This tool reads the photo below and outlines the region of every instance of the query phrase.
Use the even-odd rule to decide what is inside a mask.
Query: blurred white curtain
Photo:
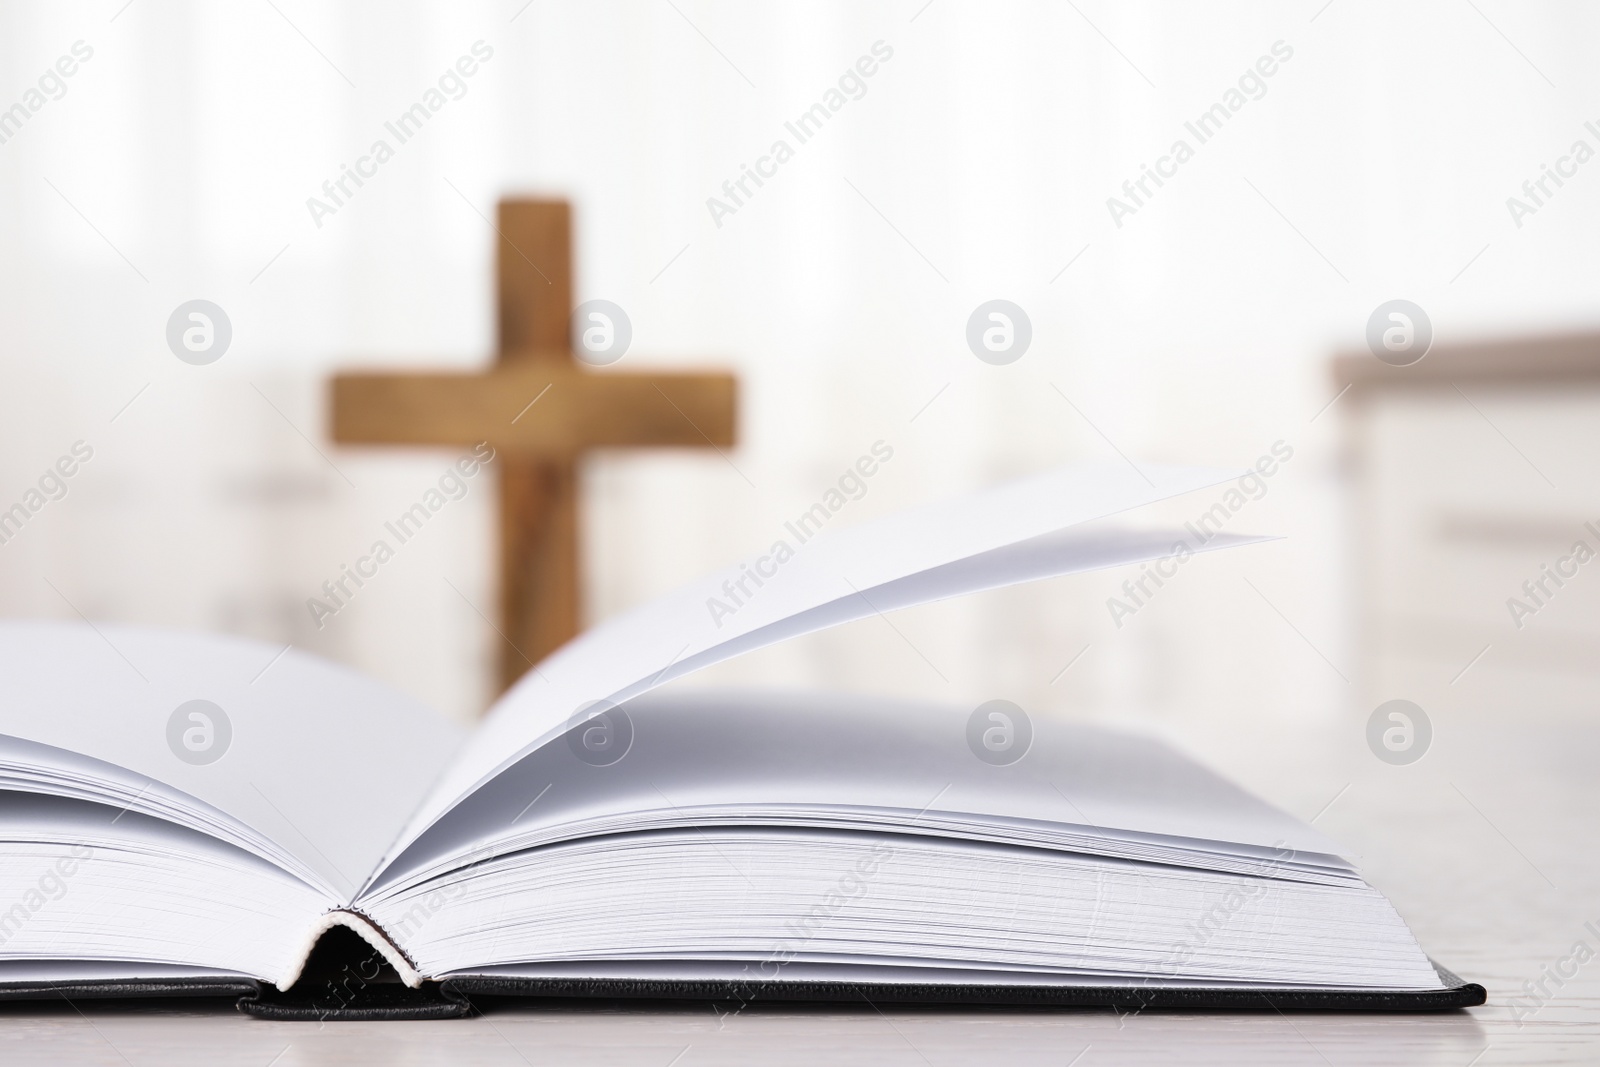
[[[8,615],[103,618],[239,632],[321,650],[466,718],[485,704],[493,649],[490,484],[478,480],[319,630],[305,605],[441,474],[452,453],[336,449],[325,434],[326,376],[341,366],[477,366],[492,346],[491,227],[495,198],[520,191],[570,196],[578,206],[578,296],[621,303],[635,326],[626,365],[723,365],[743,376],[742,444],[735,452],[600,456],[588,468],[589,615],[605,617],[770,539],[880,439],[895,455],[839,524],[1088,454],[1248,466],[1283,441],[1294,453],[1235,526],[1290,534],[1288,542],[1194,564],[1119,629],[1105,607],[1126,575],[1080,577],[858,624],[718,669],[717,677],[920,693],[970,704],[1000,696],[1046,712],[1187,718],[1327,715],[1351,702],[1334,445],[1339,417],[1323,361],[1336,347],[1356,347],[1375,305],[1402,296],[1428,309],[1440,340],[1593,321],[1592,230],[1600,197],[1600,163],[1589,165],[1518,228],[1504,202],[1584,133],[1596,75],[1587,55],[1600,14],[1580,4],[1116,4],[568,2],[437,4],[106,2],[0,6],[0,107],[27,110],[0,146],[0,507],[9,506],[80,439],[95,455],[0,553],[0,608]],[[1016,301],[1032,318],[1032,349],[1009,367],[978,362],[963,339],[971,310],[993,297]],[[234,328],[230,351],[209,367],[180,363],[164,340],[171,311],[195,297],[223,306]],[[1106,204],[1184,138],[1195,152],[1117,225]],[[706,205],[781,140],[794,154],[720,219]],[[1185,130],[1277,48],[1271,77],[1243,83],[1244,104],[1203,144]],[[328,215],[307,208],[382,138],[395,150]],[[446,101],[404,145],[384,128],[434,88]],[[803,145],[786,127],[835,88],[845,101]],[[93,52],[68,78],[48,76],[80,40]],[[872,77],[840,79],[877,50]],[[481,41],[473,75],[448,75]]]

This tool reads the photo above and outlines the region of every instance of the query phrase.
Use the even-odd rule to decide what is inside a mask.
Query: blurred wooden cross
[[[578,459],[592,448],[658,446],[722,448],[735,441],[736,381],[729,373],[596,373],[574,363],[572,329],[598,329],[602,348],[621,325],[606,318],[572,324],[571,207],[563,201],[513,199],[500,202],[497,221],[498,355],[496,366],[484,373],[343,373],[332,381],[333,439],[344,444],[469,445],[486,440],[496,448],[500,490],[499,628],[503,638],[498,679],[502,689],[580,630],[581,610],[578,508]]]

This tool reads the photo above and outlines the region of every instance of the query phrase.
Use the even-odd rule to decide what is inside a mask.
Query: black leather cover
[[[34,982],[0,982],[0,1000],[75,1000],[188,997],[237,997],[256,994],[260,983],[244,978],[153,978],[100,981],[94,980],[75,980],[46,983]]]
[[[268,985],[238,1000],[237,1006],[240,1011],[259,1018],[289,1020],[441,1019],[467,1016],[473,1009],[466,997],[450,985],[429,982],[414,990],[401,984],[371,984],[350,996],[334,998],[322,990],[302,990],[300,984],[283,993]]]
[[[673,981],[634,979],[527,979],[496,977],[462,977],[413,989],[388,981],[361,982],[335,996],[321,986],[300,984],[286,992],[254,982],[213,979],[156,979],[113,982],[0,983],[0,1000],[202,997],[236,997],[238,1010],[260,1018],[303,1020],[430,1019],[461,1017],[474,1011],[470,996],[530,998],[547,1002],[684,1001],[714,1004],[736,1011],[752,1005],[797,1004],[942,1009],[1008,1008],[1013,1009],[1107,1008],[1123,1011],[1165,1010],[1310,1012],[1316,1011],[1437,1012],[1485,1004],[1486,990],[1434,964],[1448,988],[1430,991],[1281,990],[1277,991],[1119,986],[1045,986],[865,983],[792,981]]]
[[[1150,986],[1049,986],[863,983],[811,981],[712,981],[708,982],[617,979],[517,979],[493,977],[451,979],[448,984],[465,994],[599,1000],[688,1000],[730,1005],[792,1003],[942,1008],[1051,1008],[1106,1007],[1130,1010],[1443,1011],[1483,1005],[1487,993],[1481,985],[1469,983],[1434,963],[1447,988],[1433,991],[1365,991],[1304,989],[1288,991],[1235,989],[1165,988]]]

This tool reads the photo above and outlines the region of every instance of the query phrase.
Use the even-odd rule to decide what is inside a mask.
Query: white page
[[[272,839],[196,797],[106,761],[94,759],[80,753],[0,734],[0,790],[26,796],[0,795],[0,821],[32,800],[60,798],[90,802],[112,819],[137,813],[161,820],[176,831],[182,828],[202,834],[218,843],[244,849],[342,901],[344,895],[316,871]],[[57,837],[62,841],[74,841],[73,837]]]
[[[1252,846],[1271,856],[1272,850],[1337,856],[1339,846],[1316,829],[1265,802],[1157,739],[1133,733],[1103,729],[1049,709],[1027,709],[1032,738],[1024,755],[1006,766],[984,763],[969,748],[966,733],[972,708],[855,694],[686,689],[651,693],[626,705],[633,723],[633,743],[623,761],[599,768],[574,759],[564,745],[550,746],[549,777],[557,785],[517,822],[528,829],[608,809],[619,814],[765,806],[826,810],[877,809],[935,821],[944,813],[997,820],[1070,824],[1099,831]]]
[[[875,613],[874,591],[920,574],[1239,477],[1244,472],[1148,464],[1137,470],[1121,463],[1092,463],[1072,466],[966,496],[916,508],[799,543],[788,535],[792,557],[776,565],[771,550],[693,583],[586,632],[543,661],[498,702],[406,828],[397,852],[481,783],[565,730],[572,717],[593,702],[624,700],[675,676],[674,664],[685,662],[697,668],[796,634]],[[1084,546],[1069,543],[1035,546],[1034,567],[970,571],[934,584],[926,600],[1079,569]],[[748,581],[732,615],[714,613],[710,601],[735,602],[727,583],[737,582],[751,566],[769,574],[757,589]],[[895,606],[917,602],[900,586]],[[788,622],[805,613],[826,608],[811,620]]]
[[[610,697],[616,703],[715,663],[797,636],[880,613],[1028,581],[1155,560],[1172,553],[1178,541],[1190,546],[1190,551],[1203,552],[1275,540],[1272,536],[1218,533],[1196,550],[1186,531],[1161,529],[1145,530],[1093,524],[1051,532],[843,596],[720,644],[697,656],[682,658],[645,680]]]
[[[1358,881],[1336,886],[1277,879],[1265,883],[1227,873],[924,837],[890,840],[854,833],[767,830],[725,826],[582,840],[507,856],[464,872],[456,893],[421,886],[410,898],[377,903],[371,911],[426,974],[543,961],[647,959],[771,959],[780,951],[802,961],[841,962],[860,959],[1068,971],[1389,988],[1438,988],[1439,978],[1393,908],[1376,890]],[[430,896],[451,900],[443,908],[412,910]],[[1174,948],[1187,939],[1193,953],[1175,959]]]
[[[598,767],[580,760],[563,740],[534,750],[451,811],[392,863],[371,891],[385,892],[398,880],[534,846],[578,837],[695,825],[860,828],[1052,846],[1105,855],[1281,877],[1308,877],[1338,883],[1354,878],[1332,840],[1153,738],[1096,728],[1049,709],[1031,709],[1031,744],[1017,762],[995,766],[978,759],[967,745],[968,708],[855,694],[713,690],[649,693],[626,703],[632,743],[618,762]]]
[[[1064,971],[1016,966],[1007,971],[943,960],[937,966],[896,959],[880,962],[868,959],[822,963],[755,958],[739,960],[690,959],[686,960],[588,960],[569,962],[538,962],[464,969],[443,975],[439,979],[470,977],[732,983],[761,981],[907,985],[931,983],[943,985],[1090,987],[1121,986],[1142,989],[1209,989],[1277,991],[1327,987],[1325,983],[1295,984],[1166,978],[1132,977],[1125,971]]]
[[[32,890],[43,894],[45,903],[8,914],[4,955],[37,959],[138,960],[244,971],[276,979],[293,964],[307,933],[330,906],[325,894],[273,864],[198,832],[161,819],[86,801],[13,793],[0,796],[0,900],[19,903]],[[62,869],[62,858],[71,857],[75,867]],[[55,873],[53,887],[44,880]]]
[[[165,964],[118,961],[42,960],[0,960],[0,986],[8,984],[25,984],[53,985],[66,982],[98,981],[105,982],[147,979],[185,979],[202,978],[231,979],[253,984],[256,979],[241,972]]]
[[[122,767],[208,803],[280,845],[341,893],[350,894],[368,875],[460,743],[461,730],[438,713],[349,669],[300,652],[231,637],[186,634],[110,624],[0,621],[0,734],[66,749]],[[185,762],[168,746],[168,722],[179,705],[199,698],[223,708],[233,734],[222,757],[204,766]]]

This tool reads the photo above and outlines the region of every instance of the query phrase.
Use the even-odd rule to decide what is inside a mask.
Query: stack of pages
[[[1006,714],[836,694],[652,691],[703,666],[803,633],[937,599],[1030,580],[1259,540],[1133,528],[1129,511],[1238,477],[1222,470],[1072,468],[806,541],[753,584],[745,562],[594,629],[531,670],[470,734],[363,676],[308,655],[245,641],[100,624],[0,623],[0,997],[241,994],[257,1014],[338,1013],[458,1014],[470,994],[967,1003],[1443,1008],[1481,1003],[1483,991],[1432,965],[1392,906],[1317,831],[1239,790],[1166,746],[1037,712],[1024,724]],[[309,963],[321,944],[360,936],[373,960],[332,981]],[[744,577],[738,611],[709,611],[710,602]]]

